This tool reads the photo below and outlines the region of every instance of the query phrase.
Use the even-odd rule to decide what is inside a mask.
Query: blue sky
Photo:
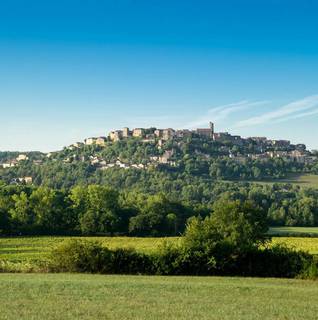
[[[55,150],[89,136],[105,135],[107,131],[125,126],[150,126],[183,128],[205,127],[210,119],[215,122],[217,131],[227,131],[244,136],[267,136],[271,138],[289,139],[296,143],[304,142],[311,148],[318,148],[318,3],[314,1],[271,0],[261,1],[189,1],[85,0],[44,1],[26,0],[2,0],[0,7],[0,150]]]

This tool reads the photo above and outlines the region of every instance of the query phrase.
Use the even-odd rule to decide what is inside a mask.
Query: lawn
[[[278,279],[199,277],[169,277],[147,276],[110,276],[79,274],[0,274],[0,304],[1,308],[0,319],[14,320],[55,319],[126,319],[148,319],[192,319],[220,319],[224,320],[257,319],[267,320],[274,319],[317,319],[318,309],[318,287],[316,282],[310,281]]]

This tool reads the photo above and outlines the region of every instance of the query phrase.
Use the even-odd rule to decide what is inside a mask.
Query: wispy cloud
[[[300,100],[295,101],[281,107],[273,111],[268,112],[261,115],[242,120],[236,123],[235,127],[246,127],[275,122],[281,122],[286,121],[290,119],[300,118],[312,115],[317,113],[318,109],[310,110],[312,111],[302,112],[304,111],[312,109],[318,106],[318,95],[313,95]]]
[[[295,119],[303,118],[306,117],[318,114],[318,108],[317,108],[315,109],[314,109],[310,111],[297,114],[291,116],[280,120],[276,122],[281,122],[290,120]]]
[[[250,108],[254,106],[263,105],[269,102],[267,101],[261,101],[251,102],[247,100],[243,100],[243,101],[238,102],[220,106],[209,109],[205,115],[201,116],[187,124],[183,127],[190,128],[194,128],[199,127],[203,125],[207,125],[209,121],[218,122],[225,119],[233,113],[238,112],[242,110]]]

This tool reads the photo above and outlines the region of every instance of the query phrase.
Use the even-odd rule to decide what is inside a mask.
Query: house
[[[190,130],[186,129],[182,130],[178,130],[175,132],[175,136],[179,138],[187,137],[191,136],[192,132]]]
[[[229,141],[231,136],[228,132],[223,132],[221,133],[214,133],[213,136],[213,140],[216,141],[222,142]]]
[[[93,137],[91,137],[84,140],[85,145],[92,145],[96,143],[97,138]]]
[[[10,161],[12,162],[4,163],[1,164],[3,168],[8,168],[15,167],[17,163],[16,161]]]
[[[206,137],[211,138],[213,137],[213,133],[211,129],[205,128],[198,128],[197,130],[196,128],[196,133],[201,136],[205,136]]]
[[[77,143],[73,143],[72,146],[75,148],[79,148],[84,144],[80,142],[75,142]]]
[[[133,137],[144,137],[145,133],[145,130],[142,128],[136,128],[134,129],[133,130],[133,134],[132,132]]]
[[[162,138],[163,140],[167,140],[171,139],[174,135],[175,133],[174,129],[170,128],[166,129],[165,128],[162,132]]]
[[[285,151],[270,151],[265,153],[271,158],[278,158],[287,157],[288,155],[289,154]]]
[[[159,163],[166,164],[168,163],[170,159],[173,155],[174,154],[174,150],[168,150],[160,157],[159,158]]]
[[[305,163],[306,161],[306,155],[302,152],[298,150],[294,150],[289,153],[289,158],[290,158],[294,161],[300,163]]]
[[[109,134],[109,136],[110,140],[116,142],[114,141],[118,141],[121,140],[123,136],[123,132],[121,130],[117,130],[115,131],[111,131]]]
[[[106,142],[106,137],[98,137],[95,142],[96,145],[105,146]]]
[[[214,123],[211,122],[209,123],[210,127],[208,128],[200,128],[196,129],[196,133],[199,135],[204,136],[210,138],[212,138],[214,133]]]
[[[17,155],[19,156],[15,159],[18,161],[24,161],[28,160],[28,159],[27,155],[23,154],[19,154],[21,155]]]
[[[18,180],[20,183],[31,184],[32,184],[33,180],[32,177],[28,176],[24,177],[18,178]]]
[[[163,130],[161,129],[156,129],[154,132],[155,136],[158,138],[162,138],[163,134]]]

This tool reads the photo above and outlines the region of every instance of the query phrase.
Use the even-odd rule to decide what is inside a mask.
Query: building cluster
[[[116,130],[109,132],[108,136],[94,137],[88,138],[84,140],[84,145],[97,145],[104,146],[108,140],[114,142],[132,137],[141,139],[145,142],[156,141],[165,141],[176,138],[182,138],[197,135],[222,143],[231,143],[235,145],[243,145],[250,142],[255,144],[262,148],[272,146],[276,148],[288,148],[292,146],[289,140],[269,140],[265,137],[257,137],[243,138],[238,135],[232,135],[227,132],[215,132],[214,127],[214,123],[210,122],[208,128],[198,128],[194,130],[185,129],[177,130],[170,128],[163,129],[153,128],[135,128],[131,130],[127,127],[120,130]],[[70,146],[70,148],[79,148],[83,143],[78,142]],[[306,145],[297,145],[302,149],[306,149]]]
[[[147,164],[141,164],[143,163],[136,164],[138,163],[131,163],[133,164],[123,162],[120,158],[118,158],[114,161],[107,162],[107,161],[100,157],[94,156],[90,156],[90,164],[101,170],[105,170],[116,167],[126,169],[132,168],[139,169],[145,169],[147,168]]]
[[[27,155],[23,154],[19,154],[16,158],[8,161],[1,164],[2,168],[8,168],[15,167],[19,162],[28,160],[29,159]]]
[[[212,138],[214,133],[214,124],[210,122],[210,128],[204,129],[196,129],[194,132],[188,129],[176,130],[172,128],[161,129],[153,128],[147,128],[149,129],[141,128],[136,128],[130,131],[127,127],[120,130],[111,131],[108,136],[111,141],[117,141],[125,138],[132,137],[144,139],[144,141],[149,141],[159,139],[166,141],[175,138],[181,138],[189,136],[194,133]]]
[[[84,145],[97,145],[104,146],[107,141],[111,141],[115,142],[123,139],[132,137],[141,139],[145,142],[155,141],[156,139],[160,140],[165,141],[175,138],[181,138],[185,137],[190,136],[194,133],[204,136],[213,138],[214,132],[214,124],[210,122],[210,128],[202,129],[190,130],[188,129],[176,130],[172,128],[161,129],[153,128],[135,128],[131,130],[127,127],[126,127],[121,130],[116,130],[109,132],[107,137],[103,136],[99,137],[91,137],[84,140]],[[80,142],[71,146],[75,148],[79,146]]]
[[[306,150],[306,145],[302,144],[293,145],[289,140],[271,140],[264,137],[255,137],[243,138],[237,135],[232,135],[227,132],[215,132],[214,125],[211,121],[208,128],[199,128],[192,130],[187,129],[177,130],[170,128],[163,129],[153,128],[135,128],[131,130],[127,127],[120,130],[111,131],[107,136],[95,137],[91,137],[84,140],[84,142],[76,142],[66,148],[69,150],[75,150],[87,145],[106,146],[108,143],[130,138],[137,138],[144,142],[155,142],[159,150],[168,140],[176,140],[178,145],[182,144],[181,138],[193,136],[200,136],[213,141],[218,142],[218,153],[222,156],[227,156],[237,162],[242,162],[248,159],[265,159],[279,158],[288,159],[300,163],[312,163],[318,159]],[[173,166],[177,166],[175,159],[175,152],[172,148],[171,150],[165,150],[163,154],[156,156],[150,156],[148,160],[144,159],[142,163],[125,163],[118,159],[115,161],[109,162],[93,154],[88,159],[84,156],[80,157],[76,154],[69,156],[62,161],[68,163],[75,161],[84,161],[88,160],[92,165],[103,170],[115,167],[145,169],[151,166],[155,166],[162,164]],[[0,163],[3,168],[9,168],[17,166],[21,162],[29,160],[28,154],[20,154],[14,159]],[[202,154],[201,150],[195,150],[196,153],[208,159],[212,156],[208,154]],[[32,160],[34,165],[42,165],[43,159]],[[48,153],[46,157],[55,162],[54,153]],[[30,179],[21,178],[26,183],[30,183]]]

